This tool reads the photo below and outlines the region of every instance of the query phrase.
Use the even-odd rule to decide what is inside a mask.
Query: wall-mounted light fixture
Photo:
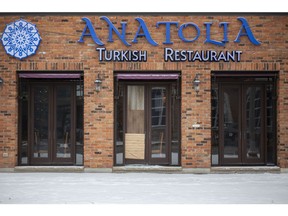
[[[3,80],[0,76],[0,86],[2,86],[4,81]]]
[[[95,89],[97,93],[100,92],[102,84],[102,81],[101,81],[99,73],[98,74],[97,79],[96,79],[94,83],[95,83]]]
[[[200,85],[201,81],[199,79],[199,74],[196,74],[196,75],[193,81],[194,91],[195,89],[197,96],[198,94],[200,89]]]

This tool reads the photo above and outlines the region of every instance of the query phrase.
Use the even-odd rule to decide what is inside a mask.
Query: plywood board
[[[144,160],[145,158],[145,134],[127,133],[125,135],[125,158],[128,159],[135,159]]]

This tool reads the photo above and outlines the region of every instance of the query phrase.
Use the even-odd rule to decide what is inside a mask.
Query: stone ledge
[[[281,173],[288,173],[288,168],[281,168]]]
[[[14,168],[0,168],[0,173],[4,173],[5,171],[5,173],[10,172],[14,172]]]
[[[157,165],[153,166],[141,165],[128,165],[124,166],[115,166],[112,168],[84,168],[84,166],[17,166],[14,168],[0,168],[0,173],[9,172],[68,172],[73,173],[77,172],[94,173],[109,173],[113,172],[115,173],[138,172],[166,173],[173,173],[180,174],[178,173],[187,174],[219,174],[223,173],[227,174],[232,173],[230,174],[237,173],[288,173],[288,168],[281,168],[277,166],[246,166],[240,167],[242,166],[221,167],[201,168],[185,168],[178,166],[161,166]]]
[[[182,173],[193,174],[207,174],[211,173],[211,172],[210,168],[183,168],[183,169]]]
[[[182,167],[176,166],[178,167],[170,166],[162,166],[154,165],[156,166],[138,165],[129,165],[125,166],[117,166],[113,167],[113,172],[144,172],[169,173],[181,173],[182,171]]]
[[[16,172],[73,172],[82,172],[84,171],[84,167],[82,166],[18,166],[14,168],[15,173]]]
[[[112,172],[112,168],[84,168],[84,172],[87,173],[110,173]]]
[[[232,166],[230,167],[211,167],[211,173],[248,173],[280,173],[281,171],[280,167],[276,166],[240,166]]]

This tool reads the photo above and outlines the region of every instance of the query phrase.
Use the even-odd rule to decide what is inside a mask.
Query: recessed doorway
[[[83,82],[79,79],[52,79],[34,78],[24,79],[20,77],[20,83],[19,102],[20,106],[19,149],[19,165],[83,165]]]
[[[274,165],[276,160],[276,94],[275,81],[277,76],[257,75],[250,74],[246,77],[242,76],[219,77],[215,76],[212,85],[212,165]]]
[[[179,86],[177,80],[168,80],[164,81],[148,80],[137,81],[125,80],[118,80],[116,93],[118,94],[115,101],[116,110],[115,145],[115,165],[136,164],[163,165],[180,165],[180,97],[178,97],[179,91]]]

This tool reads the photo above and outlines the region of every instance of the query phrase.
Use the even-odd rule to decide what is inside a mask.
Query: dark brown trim
[[[76,163],[76,101],[76,86],[79,84],[78,79],[25,79],[25,81],[18,77],[19,85],[19,104],[21,104],[21,100],[20,96],[21,92],[21,82],[25,82],[28,88],[28,99],[29,97],[28,106],[28,165],[75,165]],[[34,111],[34,95],[32,90],[36,86],[48,86],[48,99],[49,103],[48,108],[48,134],[48,158],[33,158],[33,146],[34,142],[33,129],[34,119],[33,115]],[[71,123],[70,134],[70,140],[71,146],[70,151],[71,157],[65,158],[57,158],[56,137],[56,117],[56,93],[57,88],[63,85],[69,87],[71,91],[70,105],[71,111],[71,115],[70,119]],[[19,148],[18,164],[22,166],[21,159],[21,126],[21,115],[22,109],[19,105],[19,112],[20,115],[19,120],[19,140],[18,144]]]
[[[144,124],[146,137],[145,142],[145,160],[139,160],[125,159],[125,135],[123,138],[124,142],[123,159],[123,165],[128,164],[144,164],[171,165],[171,143],[172,137],[171,130],[172,132],[171,123],[171,102],[172,92],[171,90],[173,82],[175,84],[176,81],[162,81],[148,80],[142,81],[122,80],[120,81],[114,78],[115,87],[118,91],[118,85],[124,85],[123,110],[123,123],[124,135],[127,130],[127,113],[127,85],[144,85],[145,89],[145,120]],[[151,158],[151,145],[150,147],[151,140],[151,89],[155,86],[165,86],[167,93],[166,116],[166,131],[165,135],[166,151],[166,157],[162,159],[163,158]],[[118,166],[122,164],[116,164],[116,146],[117,128],[115,124],[114,126],[114,165]],[[181,162],[181,134],[179,139],[179,148],[178,157],[179,165]],[[117,119],[117,110],[116,101],[115,106],[115,119]],[[118,100],[119,96],[117,91],[115,94],[115,100]],[[181,129],[181,117],[180,119],[179,126]],[[177,113],[177,115],[181,116],[181,113]],[[178,89],[179,93],[182,90]],[[178,100],[180,99],[175,96]]]
[[[265,78],[273,77],[277,77],[278,75],[278,71],[211,71],[212,78],[217,78],[217,77],[221,78],[221,77],[225,78],[234,77],[267,77]]]
[[[273,99],[272,103],[275,111],[276,107],[276,85],[277,77],[278,73],[273,73],[273,76],[262,76],[268,79],[258,79],[257,80],[258,76],[254,76],[249,73],[249,78],[236,75],[237,79],[233,79],[233,77],[221,76],[213,82],[218,83],[219,99],[218,98],[219,116],[219,158],[218,165],[263,165],[267,164],[267,156],[268,152],[267,147],[267,98],[267,86],[273,85]],[[240,117],[239,122],[241,128],[237,129],[241,132],[241,136],[239,133],[239,154],[240,160],[224,159],[224,103],[224,99],[223,92],[225,87],[238,88],[239,90],[239,113],[238,117]],[[261,111],[260,115],[261,117],[260,134],[262,134],[261,138],[260,151],[260,158],[247,158],[246,153],[247,155],[246,136],[246,118],[246,105],[245,100],[246,91],[248,87],[259,87],[261,90]],[[277,138],[276,133],[276,110],[273,114],[273,128],[275,139]],[[274,159],[275,157],[274,165],[276,162],[276,148],[277,140],[275,140],[274,147]],[[253,76],[255,79],[254,81]]]

